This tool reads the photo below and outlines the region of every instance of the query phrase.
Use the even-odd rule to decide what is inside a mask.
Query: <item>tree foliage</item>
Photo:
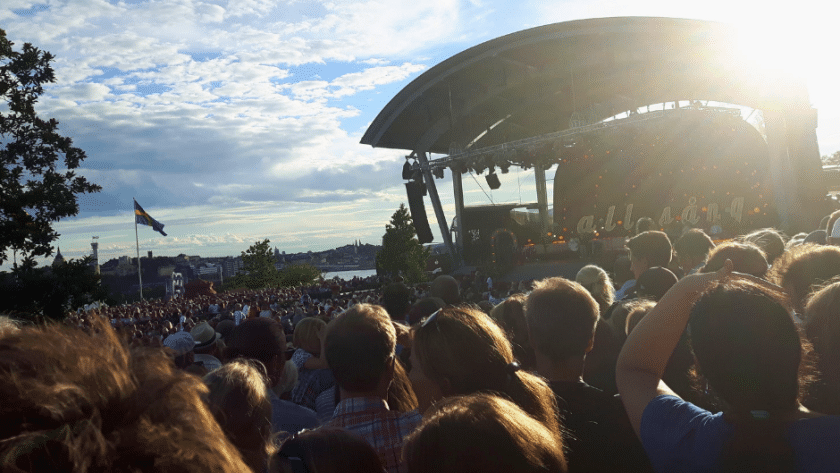
[[[386,225],[386,231],[383,237],[382,249],[377,253],[376,260],[377,270],[392,273],[400,274],[410,283],[420,282],[426,279],[426,266],[430,253],[429,249],[422,246],[416,236],[416,232],[410,215],[404,204],[400,204],[399,208],[392,216],[390,223]]]
[[[243,272],[237,275],[225,284],[226,288],[246,287],[250,289],[258,289],[277,286],[286,287],[298,286],[312,283],[321,277],[321,271],[317,268],[308,264],[291,265],[278,271],[275,266],[275,258],[269,244],[270,240],[266,239],[256,242],[241,254],[243,261]]]
[[[64,217],[76,215],[79,211],[77,195],[101,190],[100,186],[90,183],[83,177],[76,175],[74,171],[86,157],[84,151],[72,146],[72,140],[58,134],[58,120],[39,118],[34,107],[43,90],[43,84],[56,81],[50,62],[54,56],[27,43],[20,52],[14,50],[4,31],[0,28],[0,98],[7,106],[0,110],[0,211],[0,264],[7,259],[7,250],[19,251],[25,256],[49,256],[52,252],[52,242],[60,236],[53,228],[53,223]]]
[[[821,158],[824,166],[831,165],[840,165],[840,150],[830,155],[822,156]]]
[[[68,311],[73,310],[96,301],[106,301],[108,297],[107,291],[100,283],[100,276],[95,273],[91,265],[92,257],[88,256],[81,259],[71,259],[52,267],[35,268],[29,267],[18,267],[11,273],[0,273],[0,311],[19,314],[20,317],[35,319],[42,317],[55,320],[62,320]]]
[[[310,264],[298,264],[290,265],[282,269],[279,276],[279,285],[286,287],[295,287],[303,285],[309,285],[320,279],[322,275],[321,270]]]

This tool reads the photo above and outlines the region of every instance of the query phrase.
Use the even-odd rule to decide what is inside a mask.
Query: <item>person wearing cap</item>
[[[217,357],[218,351],[216,343],[222,336],[217,332],[206,322],[202,322],[194,327],[190,332],[195,341],[194,352],[194,362],[202,364],[209,372],[221,367],[222,363]]]
[[[163,344],[166,347],[171,349],[174,353],[174,361],[177,368],[181,369],[185,369],[194,364],[194,351],[195,342],[193,337],[189,332],[181,331],[170,335],[164,339]]]

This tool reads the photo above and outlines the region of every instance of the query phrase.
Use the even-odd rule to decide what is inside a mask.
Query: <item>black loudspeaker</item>
[[[486,180],[491,190],[495,190],[499,188],[500,188],[500,181],[497,174],[493,173],[491,173],[486,176]]]
[[[429,225],[425,209],[423,198],[423,194],[425,187],[421,182],[411,181],[406,183],[405,182],[409,204],[409,208],[418,239],[421,244],[429,243],[433,241],[433,237]]]

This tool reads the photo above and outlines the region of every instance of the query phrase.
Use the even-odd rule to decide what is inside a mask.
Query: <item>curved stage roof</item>
[[[363,136],[361,143],[379,147],[445,154],[497,145],[564,130],[579,120],[590,123],[650,104],[683,100],[711,100],[770,110],[807,110],[810,106],[806,85],[783,77],[771,77],[748,65],[748,59],[738,56],[737,33],[731,26],[715,22],[665,18],[623,17],[573,21],[537,27],[490,40],[453,56],[425,72],[400,91],[379,114]]]

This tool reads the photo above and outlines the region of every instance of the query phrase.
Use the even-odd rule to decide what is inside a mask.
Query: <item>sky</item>
[[[40,116],[57,118],[60,131],[88,154],[78,173],[103,187],[102,192],[80,196],[80,213],[55,224],[61,238],[55,243],[65,257],[76,258],[89,254],[92,237],[98,235],[100,262],[136,252],[132,198],[136,199],[152,217],[165,224],[166,238],[142,225],[137,235],[141,254],[222,256],[237,255],[262,238],[286,253],[324,250],[355,242],[379,244],[391,215],[406,198],[400,174],[406,151],[375,149],[358,143],[369,124],[398,91],[434,65],[470,47],[505,34],[550,23],[612,16],[658,16],[722,21],[735,25],[743,35],[743,46],[768,64],[801,71],[809,86],[812,103],[819,113],[818,141],[822,155],[840,150],[840,93],[836,86],[839,68],[831,52],[837,41],[831,5],[821,0],[778,3],[712,0],[701,2],[598,0],[587,1],[395,0],[326,1],[218,0],[4,0],[0,6],[0,26],[18,50],[26,41],[55,55],[56,82],[46,87],[37,109]],[[512,171],[501,176],[502,188],[492,192],[480,179],[464,178],[466,205],[535,201],[533,171]],[[437,185],[448,220],[455,214],[449,172]],[[433,210],[427,200],[427,210],[436,242],[441,242]]]

